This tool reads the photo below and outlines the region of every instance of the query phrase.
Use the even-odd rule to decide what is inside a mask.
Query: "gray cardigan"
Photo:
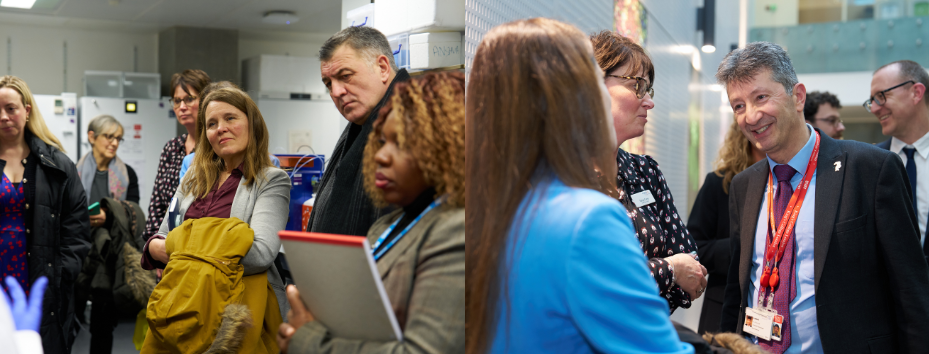
[[[269,281],[275,292],[283,319],[289,309],[289,304],[285,295],[283,280],[273,264],[281,247],[278,232],[285,229],[289,213],[289,198],[292,185],[287,173],[278,168],[271,167],[264,169],[264,175],[256,179],[252,186],[245,185],[247,179],[243,177],[234,197],[229,217],[237,217],[249,225],[255,232],[253,245],[241,262],[244,267],[244,275],[251,275],[267,271]],[[191,169],[180,183],[174,196],[178,201],[179,215],[183,218],[191,204],[195,201],[196,197],[183,191],[184,181],[196,171]],[[156,236],[168,237],[168,218],[164,217]]]

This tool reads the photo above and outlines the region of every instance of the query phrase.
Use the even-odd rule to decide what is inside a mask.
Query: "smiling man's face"
[[[349,45],[343,44],[335,50],[331,58],[321,63],[322,80],[329,91],[330,96],[340,113],[350,122],[361,125],[366,121],[372,110],[382,99],[389,85],[391,72],[388,59],[381,55],[373,62],[363,56]]]
[[[877,117],[882,128],[883,135],[901,138],[908,136],[909,131],[919,131],[919,129],[914,129],[915,121],[922,118],[915,110],[916,104],[925,104],[919,100],[921,93],[914,91],[916,84],[908,84],[897,86],[909,80],[901,75],[900,64],[885,67],[874,73],[871,84],[871,93],[872,97],[890,88],[897,87],[883,93],[884,104],[873,103],[871,107],[871,113]]]
[[[802,133],[806,131],[802,111],[806,95],[804,84],[795,84],[792,95],[788,95],[782,84],[772,80],[771,70],[764,70],[756,74],[750,81],[730,83],[726,90],[736,119],[742,132],[754,146],[779,163],[786,163],[805,143],[810,135]]]

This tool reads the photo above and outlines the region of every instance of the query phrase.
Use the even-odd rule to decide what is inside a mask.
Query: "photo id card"
[[[642,208],[640,207],[646,206],[655,202],[656,201],[652,194],[650,190],[645,190],[631,195],[632,199],[637,208]]]
[[[775,315],[773,318],[773,322],[771,332],[771,339],[774,341],[782,341],[783,316],[779,315]]]
[[[766,310],[757,310],[753,308],[745,308],[745,318],[743,328],[743,332],[753,335],[760,339],[767,340],[771,340],[772,336],[773,318],[775,314]]]

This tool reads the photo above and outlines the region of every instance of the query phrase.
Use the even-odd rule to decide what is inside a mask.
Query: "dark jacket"
[[[876,146],[883,149],[888,150],[890,149],[890,146],[892,139],[893,138],[874,144]]]
[[[902,161],[894,154],[871,145],[858,142],[835,140],[821,133],[821,143],[816,172],[814,242],[814,276],[817,325],[823,349],[825,353],[923,353],[929,344],[929,271],[921,251],[916,215],[909,197],[911,192]],[[730,187],[731,266],[729,270],[720,330],[741,333],[745,308],[749,302],[748,293],[754,250],[756,226],[769,171],[767,159],[763,159],[736,176]]]
[[[390,97],[396,83],[409,80],[410,76],[405,69],[400,69],[397,73],[381,100],[372,110],[364,124],[360,125],[349,123],[339,139],[332,155],[328,157],[327,166],[318,188],[315,203],[306,227],[307,231],[322,233],[364,236],[373,223],[380,217],[390,212],[388,208],[376,208],[365,192],[363,184],[362,159],[365,146],[379,111]]]
[[[719,332],[720,316],[730,259],[729,240],[729,197],[723,189],[723,177],[718,176],[715,172],[711,172],[706,175],[705,180],[694,202],[688,221],[687,228],[696,243],[700,263],[710,272],[699,322],[698,333]]]
[[[42,275],[49,279],[43,302],[43,315],[39,331],[45,353],[68,353],[78,330],[74,313],[74,285],[90,246],[89,238],[90,230],[86,197],[75,166],[67,156],[56,148],[50,146],[27,131],[25,139],[31,151],[28,158],[35,162],[33,169],[27,168],[24,176],[28,181],[25,185],[27,209],[26,221],[27,233],[27,250],[30,284]],[[5,167],[5,162],[0,161],[0,168]]]
[[[892,141],[892,138],[890,138],[886,140],[878,143],[873,144],[882,149],[886,150],[890,150],[890,146]],[[926,254],[925,256],[927,263],[928,265],[929,263],[929,254]],[[910,183],[909,181],[909,177],[905,176],[908,184]],[[919,221],[918,214],[917,216],[917,222]],[[920,211],[916,210],[917,214]],[[899,154],[895,152],[891,153],[897,154]],[[917,179],[919,179],[918,176]]]
[[[88,294],[92,293],[91,289],[109,291],[113,292],[113,302],[122,313],[134,315],[144,307],[155,285],[155,275],[153,271],[144,270],[137,260],[141,257],[140,251],[143,245],[141,238],[145,222],[145,215],[137,203],[129,201],[121,201],[111,198],[104,198],[101,202],[101,207],[107,209],[107,221],[105,225],[92,231],[92,247],[78,279],[79,291],[84,291]],[[78,309],[83,308],[78,303]]]

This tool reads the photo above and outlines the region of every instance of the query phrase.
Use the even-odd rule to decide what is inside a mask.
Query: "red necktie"
[[[777,314],[783,316],[783,322],[781,330],[782,341],[767,341],[759,339],[759,346],[775,354],[782,354],[791,345],[791,335],[789,305],[796,296],[794,254],[795,256],[796,231],[795,227],[792,231],[783,256],[778,265],[778,273],[780,277],[779,285],[774,290],[774,300],[773,307]],[[775,225],[778,225],[788,205],[793,192],[790,181],[797,171],[788,165],[776,165],[773,170],[778,182],[774,203]],[[770,227],[766,238],[768,243],[772,242],[774,235]]]

